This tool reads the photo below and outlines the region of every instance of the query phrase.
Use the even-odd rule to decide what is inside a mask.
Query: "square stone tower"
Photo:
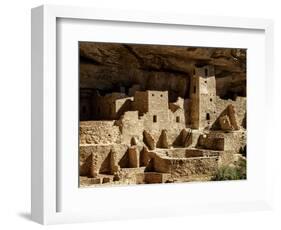
[[[144,118],[144,128],[147,130],[156,130],[163,129],[170,125],[169,122],[169,110],[168,95],[168,91],[155,91],[149,90],[144,92],[140,91],[136,91],[134,99],[134,109],[138,111],[140,116],[145,115]]]
[[[151,113],[155,112],[156,113],[160,112],[168,113],[168,108],[169,110],[168,103],[168,91],[155,91],[150,90],[146,91],[136,91],[134,98],[135,105],[134,106],[136,110],[143,114],[148,112]]]
[[[216,113],[216,108],[215,104],[216,96],[216,82],[215,77],[214,66],[207,65],[199,68],[195,68],[194,73],[192,77],[190,86],[191,110],[190,119],[191,117],[191,128],[196,129],[203,129],[211,124],[214,120]]]

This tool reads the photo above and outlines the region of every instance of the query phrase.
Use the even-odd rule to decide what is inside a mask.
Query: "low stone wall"
[[[155,183],[164,183],[168,181],[170,179],[171,175],[169,173],[165,173],[149,172],[145,172],[144,175],[144,183],[150,184]]]
[[[185,158],[202,157],[218,156],[220,155],[222,151],[218,151],[201,149],[197,149],[181,148],[177,148],[173,149],[170,149],[166,151],[168,156],[174,158]]]
[[[194,149],[187,149],[185,152],[184,158],[185,157],[202,157],[204,156],[204,152],[202,150]]]
[[[145,167],[139,167],[137,168],[122,168],[119,173],[120,179],[119,177],[118,183],[123,184],[143,184],[144,182],[144,173]]]
[[[241,147],[244,147],[246,144],[247,136],[247,132],[243,130],[239,130],[239,131],[226,132],[222,132],[212,131],[207,134],[206,135],[206,139],[210,139],[209,142],[211,142],[211,140],[218,138],[223,138],[224,140],[224,150],[227,151],[239,152]]]
[[[114,121],[89,121],[85,122],[80,122],[80,128],[79,133],[80,131],[80,144],[106,144],[117,143],[121,143],[121,135],[120,131],[118,127],[114,125]]]
[[[169,149],[166,151],[169,157],[180,158],[184,158],[186,154],[186,149],[182,148],[175,148],[173,149]]]
[[[218,167],[219,156],[218,152],[215,156],[180,158],[164,156],[161,156],[153,151],[149,151],[145,148],[141,153],[141,164],[147,167],[147,171],[151,172],[164,173],[168,173],[175,178],[186,177],[197,175],[212,175]]]
[[[218,150],[222,151],[225,150],[225,140],[223,136],[214,136],[207,134],[201,134],[198,140],[197,146],[198,148],[214,150]]]
[[[182,159],[178,158],[156,158],[154,161],[154,170],[157,172],[166,173],[170,173],[172,177],[176,178],[197,175],[212,175],[216,170],[218,166],[218,163],[219,157],[197,157],[193,158],[186,158]]]

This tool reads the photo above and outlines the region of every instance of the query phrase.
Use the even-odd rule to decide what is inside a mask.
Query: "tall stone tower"
[[[196,129],[203,129],[208,126],[214,121],[216,110],[215,99],[216,101],[216,84],[214,68],[215,67],[207,65],[199,68],[195,68],[194,73],[192,77],[190,86],[191,110],[191,128]]]

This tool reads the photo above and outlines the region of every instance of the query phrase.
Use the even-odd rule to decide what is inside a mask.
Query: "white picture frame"
[[[268,135],[261,138],[255,133],[259,131],[254,124],[255,119],[264,119],[264,125],[261,129],[265,133],[269,133],[272,128],[270,122],[274,104],[272,86],[274,84],[273,73],[273,21],[264,19],[257,19],[205,16],[182,15],[154,12],[143,12],[125,11],[46,5],[32,9],[32,166],[31,211],[33,220],[42,224],[49,224],[118,219],[182,215],[198,213],[272,209],[272,186],[273,182],[271,164],[273,156],[270,150],[270,139]],[[250,163],[252,159],[251,151],[256,153],[257,162],[252,161],[247,182],[238,181],[233,183],[223,182],[214,185],[210,183],[182,184],[167,185],[164,190],[161,185],[137,186],[115,188],[91,189],[82,191],[83,195],[66,191],[67,185],[62,181],[68,166],[63,164],[63,159],[56,154],[60,150],[59,127],[60,123],[59,114],[63,108],[64,99],[59,104],[58,99],[62,89],[57,77],[59,73],[58,40],[59,29],[65,29],[61,25],[61,19],[69,21],[67,28],[71,28],[71,23],[79,21],[75,28],[82,27],[79,23],[95,21],[101,22],[114,27],[116,22],[134,25],[148,25],[152,28],[179,28],[184,31],[186,27],[198,28],[202,30],[215,29],[228,31],[237,30],[245,34],[245,40],[249,39],[246,34],[255,31],[260,40],[256,41],[262,46],[260,51],[262,56],[256,57],[252,54],[253,61],[249,66],[250,76],[256,72],[254,66],[255,62],[260,64],[255,68],[260,68],[258,74],[257,81],[254,85],[250,77],[247,86],[249,97],[247,112],[249,142],[253,144],[246,148],[250,155]],[[223,191],[220,201],[217,195],[202,197],[202,203],[196,197],[202,194],[197,192],[207,189],[216,192]],[[127,194],[143,195],[145,197],[136,202],[137,207],[133,206],[134,197]],[[97,208],[82,198],[96,197]],[[232,196],[233,191],[245,191],[245,196],[240,195]],[[257,180],[253,175],[258,172],[263,169],[263,175]],[[260,104],[252,103],[251,98],[261,98]],[[166,201],[165,198],[168,193],[173,195],[174,199]],[[214,47],[217,35],[210,35]],[[263,147],[253,145],[265,139]],[[65,91],[72,87],[70,83],[63,86]],[[111,36],[105,33],[104,38],[111,42]],[[142,204],[146,200],[150,203],[149,208]],[[127,200],[118,201],[113,195]],[[237,40],[235,44],[239,44],[239,36],[232,38]],[[250,194],[257,189],[257,191],[250,200]],[[109,201],[102,204],[97,200]],[[74,144],[72,154],[77,150]],[[128,29],[124,28],[124,33],[129,33]],[[166,44],[173,44],[170,40]],[[254,190],[247,190],[252,186]],[[77,192],[78,186],[74,188]],[[195,197],[189,199],[190,195]],[[162,205],[160,198],[164,201]],[[70,161],[76,158],[69,158]],[[226,196],[227,192],[231,197]],[[250,42],[255,43],[254,39]],[[260,114],[255,116],[254,113]],[[78,170],[74,173],[78,174]]]

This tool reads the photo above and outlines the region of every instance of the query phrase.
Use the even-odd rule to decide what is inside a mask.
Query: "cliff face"
[[[236,96],[246,96],[246,49],[212,48],[183,47],[171,46],[147,45],[120,44],[85,42],[80,42],[80,88],[92,88],[110,92],[117,90],[122,86],[128,88],[135,84],[141,85],[142,89],[151,90],[169,90],[170,100],[175,100],[177,96],[187,98],[189,95],[189,83],[195,66],[201,65],[210,64],[215,66],[217,89],[217,94],[223,98],[232,98]]]

